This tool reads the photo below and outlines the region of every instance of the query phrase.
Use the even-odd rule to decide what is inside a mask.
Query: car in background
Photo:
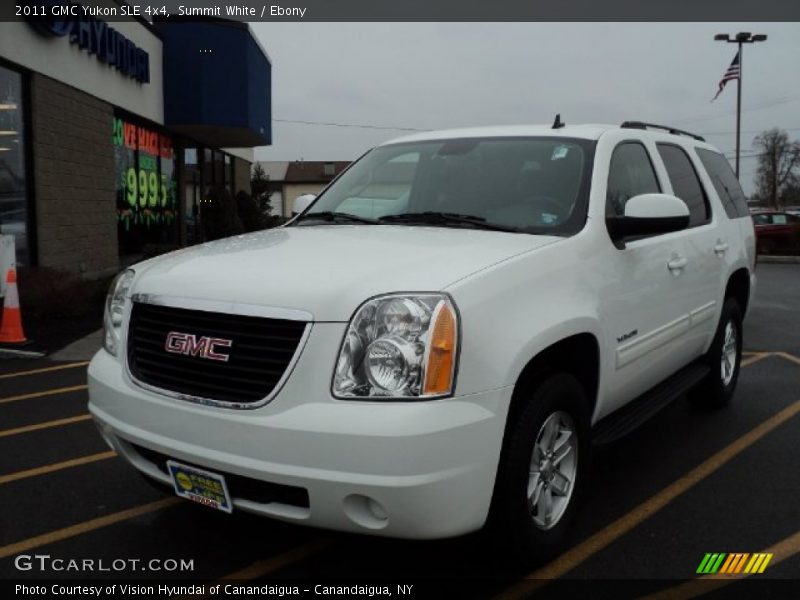
[[[770,254],[778,252],[800,252],[800,215],[794,214],[787,211],[780,212],[776,211],[755,212],[752,216],[755,227],[757,242],[757,250],[759,254]]]

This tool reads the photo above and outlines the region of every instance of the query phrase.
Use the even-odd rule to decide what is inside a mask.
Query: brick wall
[[[36,223],[38,235],[38,259],[40,265],[76,273],[87,279],[113,274],[119,268],[115,197],[115,166],[111,132],[113,115],[111,106],[79,91],[41,75],[33,74],[31,84],[32,134],[36,207]]]

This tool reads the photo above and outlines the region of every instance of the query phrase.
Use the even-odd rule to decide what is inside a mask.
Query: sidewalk
[[[768,255],[760,254],[758,257],[758,262],[765,263],[771,263],[794,264],[800,264],[800,256],[790,256]]]
[[[90,360],[93,356],[102,346],[103,329],[100,329],[72,343],[50,355],[50,358],[55,361],[79,361]]]

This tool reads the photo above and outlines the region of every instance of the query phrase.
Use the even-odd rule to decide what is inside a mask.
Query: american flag
[[[717,93],[712,100],[712,103],[720,95],[728,81],[740,79],[740,60],[738,51],[733,60],[720,81]]]

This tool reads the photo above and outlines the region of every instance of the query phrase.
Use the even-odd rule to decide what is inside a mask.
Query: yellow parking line
[[[23,376],[62,370],[82,367],[88,365],[90,361],[84,361],[82,362],[70,363],[35,369],[4,374],[0,374],[0,379],[4,379]]]
[[[47,474],[61,470],[108,459],[117,456],[116,452],[112,451],[106,451],[106,452],[90,455],[52,464],[0,476],[0,485],[6,484],[14,481]]]
[[[91,419],[91,415],[87,414],[83,414],[83,415],[34,424],[7,430],[0,430],[0,438],[36,431],[44,429],[62,426],[85,421]]]
[[[775,354],[787,360],[796,364],[800,365],[800,357],[794,355],[789,353],[783,352],[777,352]]]
[[[602,550],[656,513],[676,498],[709,476],[770,432],[796,415],[800,412],[800,399],[783,409],[704,461],[699,465],[626,514],[564,553],[555,560],[526,576],[524,580],[501,593],[498,597],[507,598],[514,598],[526,596],[535,589],[547,584],[547,580],[559,578]]]
[[[254,579],[309,557],[331,547],[334,543],[330,540],[323,539],[312,541],[280,554],[262,560],[235,572],[223,576],[219,581],[246,580]]]
[[[749,572],[738,572],[734,574],[720,574],[706,575],[678,585],[641,598],[640,600],[686,600],[709,593],[715,590],[756,574],[756,568]],[[800,530],[770,547],[760,552],[761,556],[768,553],[773,555],[770,565],[775,565],[800,553]]]
[[[85,390],[88,389],[88,385],[77,385],[73,386],[53,389],[40,392],[31,393],[8,397],[0,398],[0,405],[17,401],[25,400],[56,395]]]
[[[182,501],[176,497],[171,497],[93,519],[4,546],[0,547],[0,558],[4,558],[24,552],[38,547],[67,539],[146,514],[171,507]]]
[[[751,353],[747,358],[743,358],[741,362],[740,367],[744,367],[749,366],[766,358],[770,356],[773,353],[763,352],[758,353]]]
[[[223,576],[215,582],[219,584],[235,581],[241,582],[259,578],[319,553],[333,545],[332,540],[319,539],[298,546],[280,554],[258,561],[247,567]],[[192,598],[201,598],[209,595],[177,596],[174,600],[188,600]]]

